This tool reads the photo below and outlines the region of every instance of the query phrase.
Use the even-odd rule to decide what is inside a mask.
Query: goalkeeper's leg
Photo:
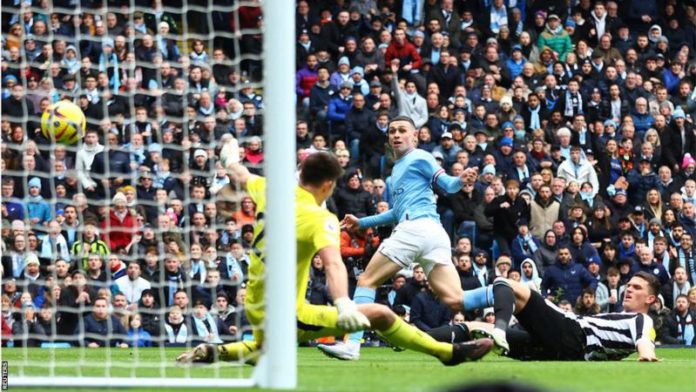
[[[219,345],[206,343],[200,344],[192,349],[181,354],[177,357],[176,361],[181,364],[192,363],[211,363],[219,361],[242,362],[249,364],[255,364],[261,352],[261,342],[263,342],[263,334],[261,330],[254,328],[253,331],[254,340],[237,342]]]
[[[385,306],[376,304],[364,304],[357,308],[366,315],[371,323],[371,327],[377,331],[380,335],[391,344],[395,346],[431,355],[437,358],[445,365],[455,365],[462,362],[478,360],[487,354],[494,345],[491,339],[480,339],[464,343],[458,343],[454,344],[439,342],[426,333],[405,322]]]
[[[375,330],[392,345],[434,356],[446,365],[455,365],[465,361],[471,361],[479,359],[488,353],[493,346],[493,341],[489,339],[480,339],[468,342],[455,344],[439,342],[430,336],[405,322],[401,319],[386,306],[377,304],[363,304],[358,306],[358,310],[366,316],[370,322],[371,328]],[[344,331],[337,328],[338,313],[336,307],[309,305],[305,304],[298,311],[298,340],[306,341],[326,336],[336,336]]]
[[[259,345],[254,341],[246,341],[219,345],[203,343],[179,355],[176,359],[178,363],[211,363],[219,361],[241,361],[252,364],[256,361],[259,351]]]

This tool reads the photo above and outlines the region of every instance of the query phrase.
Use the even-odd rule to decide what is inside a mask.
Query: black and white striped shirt
[[[637,344],[642,341],[653,344],[654,339],[653,322],[649,316],[641,313],[606,313],[587,317],[578,316],[574,317],[585,333],[586,337],[585,360],[620,360],[635,352]]]
[[[564,312],[554,305],[555,309],[563,313],[565,317],[575,320],[583,330],[586,336],[585,361],[621,360],[637,351],[636,347],[639,342],[646,342],[654,345],[655,335],[652,318],[646,314],[638,313],[605,313],[592,316],[580,316],[573,313]]]

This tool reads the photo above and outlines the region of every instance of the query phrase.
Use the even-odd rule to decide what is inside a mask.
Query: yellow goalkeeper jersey
[[[317,205],[315,198],[312,194],[298,186],[295,192],[297,251],[294,261],[289,254],[286,262],[297,262],[296,278],[297,292],[296,306],[300,307],[304,303],[312,259],[319,250],[327,246],[340,246],[340,231],[337,217],[321,206]],[[265,281],[265,251],[264,220],[266,197],[266,179],[262,177],[254,177],[247,182],[247,192],[256,204],[256,222],[254,230],[254,238],[250,254],[249,278],[245,306],[249,321],[255,325],[260,325],[263,320],[264,313],[263,309]]]

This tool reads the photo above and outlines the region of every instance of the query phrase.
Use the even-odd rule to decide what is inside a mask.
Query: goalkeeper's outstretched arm
[[[335,246],[327,246],[319,250],[318,254],[323,261],[326,273],[328,287],[334,304],[338,310],[338,326],[343,329],[349,332],[365,329],[370,327],[370,322],[366,316],[358,310],[356,305],[348,296],[348,278],[346,268],[341,258],[339,248]]]
[[[318,254],[323,262],[325,269],[328,289],[332,298],[336,299],[348,296],[348,280],[346,268],[341,258],[339,249],[334,246],[327,246],[319,250]]]
[[[245,191],[247,190],[247,184],[249,180],[257,176],[249,172],[249,171],[245,166],[240,163],[228,163],[226,167],[228,176],[230,180],[230,183],[234,183],[238,184],[241,189]]]
[[[226,169],[231,183],[239,184],[242,190],[247,190],[247,183],[251,178],[255,177],[245,166],[240,163],[240,154],[238,142],[232,135],[224,135],[221,140],[222,147],[220,153],[220,159],[222,164]]]

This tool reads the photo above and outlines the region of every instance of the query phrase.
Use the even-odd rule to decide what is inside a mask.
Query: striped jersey
[[[606,313],[589,316],[581,316],[568,312],[564,312],[559,308],[547,301],[556,310],[563,313],[565,317],[575,320],[579,324],[586,336],[585,360],[590,361],[620,360],[636,352],[638,342],[644,342],[654,344],[656,334],[653,325],[652,318],[646,314],[638,313]]]

